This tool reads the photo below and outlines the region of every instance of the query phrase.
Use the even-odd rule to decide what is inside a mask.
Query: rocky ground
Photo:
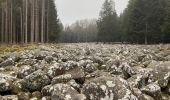
[[[53,44],[46,44],[42,45],[37,45],[37,47],[24,49],[20,51],[8,53],[1,53],[0,58],[0,100],[170,100],[170,45],[124,45],[114,44],[116,45],[108,44],[61,44],[57,45]]]

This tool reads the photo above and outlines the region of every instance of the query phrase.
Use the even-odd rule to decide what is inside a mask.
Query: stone
[[[12,86],[12,88],[11,92],[15,94],[17,94],[24,91],[28,91],[27,90],[26,88],[25,90],[22,84],[23,80],[21,79],[19,80],[17,80],[13,82],[11,86]]]
[[[54,84],[67,82],[73,79],[79,82],[80,83],[84,83],[85,77],[84,71],[80,68],[78,67],[75,68],[65,72],[67,74],[60,75],[53,78],[51,83]]]
[[[140,100],[156,100],[154,98],[148,95],[144,94],[143,93],[144,98]]]
[[[44,96],[44,98],[43,96],[41,100],[51,100],[51,97],[49,96]]]
[[[117,76],[113,77],[99,77],[95,79],[91,80],[90,81],[85,83],[83,87],[82,92],[86,96],[88,100],[116,100],[120,99],[118,100],[130,99],[130,98],[134,100],[137,100],[137,98],[133,93],[128,85],[128,83],[123,79],[119,77],[115,77]]]
[[[73,79],[68,82],[66,83],[71,86],[75,89],[80,92],[80,88],[81,88],[80,84],[76,83],[77,82]]]
[[[46,58],[45,56],[45,61],[48,63],[50,63],[55,59],[51,56],[47,56]]]
[[[50,54],[48,51],[40,49],[38,49],[34,51],[34,55],[35,59],[39,60],[43,60],[44,58]]]
[[[0,96],[0,100],[19,100],[18,96],[16,95],[8,95],[4,96]]]
[[[47,74],[43,71],[42,70],[38,70],[33,73],[27,76],[23,79],[22,83],[21,83],[24,88],[29,90],[30,91],[40,91],[42,88],[43,87],[49,84],[50,84],[51,81]]]
[[[65,83],[71,80],[72,79],[73,79],[72,75],[70,74],[63,74],[65,75],[60,75],[53,78],[51,84],[54,84],[52,85],[59,83]]]
[[[109,77],[112,76],[109,72],[105,72],[101,70],[96,70],[95,72],[88,74],[85,76],[87,80],[88,78],[88,80],[91,79],[103,76],[105,77]]]
[[[11,84],[16,80],[16,78],[7,74],[4,74],[0,73],[0,92],[3,92],[10,91],[12,88]]]
[[[170,84],[169,82],[166,88],[165,87],[165,92],[170,95]]]
[[[44,87],[43,87],[41,91],[43,97],[44,96],[50,96],[53,88],[52,85],[48,85]]]
[[[4,61],[0,63],[0,67],[2,67],[11,66],[15,64],[14,60],[11,58],[9,58]]]
[[[0,79],[0,93],[3,92],[10,91],[12,89],[10,84],[7,80],[3,79]]]
[[[37,97],[35,98],[41,99],[42,97],[42,96],[41,92],[37,91],[36,91],[32,93],[32,97]]]
[[[163,93],[160,95],[162,96],[162,100],[170,100],[170,95]]]
[[[139,88],[139,89],[146,85],[148,80],[147,81],[148,77],[144,75],[137,74],[135,75],[134,75],[128,79],[127,80],[130,85],[135,88]]]
[[[87,100],[86,96],[83,94],[79,94],[75,95],[72,99],[73,100]]]
[[[60,63],[55,63],[52,65],[48,67],[47,71],[48,75],[50,78],[54,78],[56,76],[64,74],[70,70],[74,69],[78,67],[77,62],[73,61],[69,61],[59,64]]]
[[[65,84],[60,84],[62,83],[58,84],[52,85],[47,86],[42,89],[43,96],[51,96],[51,100],[57,100],[55,99],[59,100],[57,99],[62,100],[72,100],[72,99],[75,95],[79,94],[74,88],[69,85]]]
[[[35,71],[36,71],[36,68],[32,66],[28,65],[22,65],[21,67],[20,65],[18,72],[17,73],[17,77],[21,79],[22,79]]]
[[[128,63],[122,63],[119,67],[122,71],[123,75],[124,73],[124,78],[126,79],[136,74],[136,73]]]
[[[150,84],[141,88],[142,93],[144,93],[151,96],[156,100],[161,100],[162,99],[161,96],[161,89],[158,84],[154,83],[151,83],[153,84]]]
[[[166,62],[159,61],[155,62],[157,61],[154,61],[150,64],[149,64],[148,68],[152,68],[153,70],[150,74],[149,80],[150,82],[154,82],[158,83],[158,84],[161,88],[165,88],[167,86],[170,79],[170,61],[164,61]]]
[[[27,92],[21,92],[17,94],[19,100],[29,100],[31,97],[31,93]]]

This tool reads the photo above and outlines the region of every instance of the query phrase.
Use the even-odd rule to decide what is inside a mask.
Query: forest
[[[86,19],[78,20],[74,23],[70,25],[63,25],[59,18],[57,13],[57,9],[55,4],[55,0],[0,0],[0,43],[36,43],[59,42],[103,42],[110,42],[133,43],[143,44],[164,43],[170,43],[170,0],[129,0],[128,6],[126,8],[119,16],[115,9],[115,4],[113,0],[105,0],[101,9],[98,19]]]
[[[125,3],[126,0],[0,0],[0,100],[170,100],[170,0],[129,0],[127,7],[120,14],[116,4],[121,1]],[[89,8],[95,8],[95,4],[101,3],[97,12],[93,10],[89,14],[81,9],[77,10],[77,14],[75,13],[77,20],[69,19],[74,11],[67,5],[76,6],[80,4],[77,8],[82,8],[80,3],[82,3],[86,10],[90,12]],[[66,11],[65,9],[68,9],[68,15],[64,18],[71,20],[69,25],[64,25],[66,21],[62,19],[61,15]],[[96,13],[92,18],[87,16],[96,12]],[[85,16],[84,19],[77,15]],[[61,10],[59,5],[65,8]]]
[[[63,32],[59,33],[65,37],[66,38],[59,39],[65,42],[85,42],[84,40],[86,40],[86,42],[114,42],[129,43],[146,44],[169,43],[170,41],[170,0],[129,0],[128,6],[126,8],[120,15],[118,15],[115,9],[115,4],[113,0],[105,0],[99,14],[99,18],[95,20],[97,21],[92,20],[93,25],[92,24],[88,24],[89,22],[87,21],[83,23],[82,21],[78,21],[71,25],[64,28]],[[93,28],[89,25],[92,25],[94,29],[89,28]],[[94,31],[89,31],[92,30]]]
[[[58,25],[59,19],[58,21],[56,9],[55,5],[54,0],[0,0],[0,42],[3,43],[39,43],[39,42],[43,43],[47,42],[54,41],[57,36],[55,35],[57,34],[59,30]]]

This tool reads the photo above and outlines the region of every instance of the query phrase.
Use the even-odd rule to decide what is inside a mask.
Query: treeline
[[[102,9],[100,13],[100,16],[97,22],[98,30],[98,41],[105,42],[117,42],[136,43],[140,43],[144,44],[151,43],[170,43],[170,0],[129,0],[129,3],[127,7],[124,11],[120,16],[117,15],[114,7],[115,5],[113,1],[114,0],[105,0]]]
[[[68,25],[64,27],[63,28],[63,32],[60,33],[59,38],[59,42],[66,42],[70,43],[81,42],[96,42],[97,40],[97,30],[98,32],[97,28],[96,19],[86,19],[82,20],[79,20],[74,23],[70,25]]]
[[[0,42],[3,43],[36,43],[40,42],[42,43],[56,40],[57,34],[60,30],[61,31],[58,26],[59,21],[57,16],[57,12],[55,7],[55,3],[54,0],[0,0]]]

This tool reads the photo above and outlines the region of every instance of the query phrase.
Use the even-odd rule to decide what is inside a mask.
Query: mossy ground
[[[0,47],[0,54],[9,53],[22,51],[28,49],[33,49],[38,47],[38,44],[1,44]]]

